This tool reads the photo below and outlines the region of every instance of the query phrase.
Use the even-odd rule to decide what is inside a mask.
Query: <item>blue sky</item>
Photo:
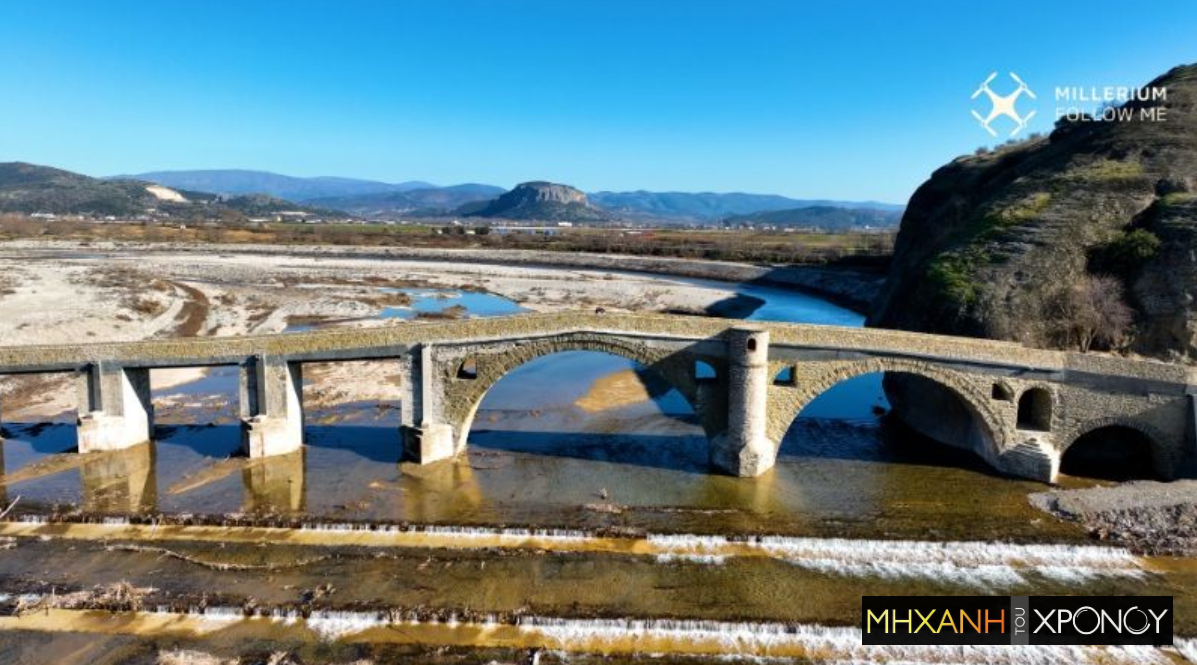
[[[1197,61],[1197,2],[777,2],[678,0],[479,0],[275,2],[6,0],[0,11],[0,161],[23,160],[101,175],[163,169],[250,167],[297,175],[340,175],[396,181],[418,179],[444,184],[472,181],[508,186],[529,179],[550,179],[587,189],[769,192],[809,198],[869,199],[902,203],[937,166],[993,140],[971,118],[969,96],[989,71],[1017,73],[1040,94],[1033,131],[1051,127],[1053,85],[1140,85],[1177,64]]]

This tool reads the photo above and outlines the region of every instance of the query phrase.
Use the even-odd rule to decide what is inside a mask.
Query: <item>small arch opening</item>
[[[1135,428],[1120,425],[1110,425],[1093,430],[1081,436],[1068,447],[1061,459],[1060,471],[1067,475],[1118,481],[1137,479],[1153,479],[1159,477],[1155,470],[1150,438]]]
[[[774,385],[785,386],[791,386],[795,385],[795,374],[793,366],[785,366],[775,376],[773,381]]]
[[[756,351],[757,347],[757,342],[755,338],[749,337],[746,343],[746,347],[747,351],[751,352]]]
[[[711,382],[717,380],[717,372],[713,366],[709,363],[701,360],[696,360],[694,366],[694,374],[696,381],[703,382]]]
[[[1014,400],[1014,392],[1010,387],[1002,383],[994,383],[992,387],[991,394],[992,399],[1002,401],[1010,402]]]
[[[1018,429],[1048,432],[1051,428],[1052,410],[1052,396],[1048,390],[1041,388],[1030,388],[1021,395],[1018,402],[1017,425]]]
[[[462,361],[456,372],[456,379],[475,380],[478,376],[477,365],[475,360],[471,358]]]

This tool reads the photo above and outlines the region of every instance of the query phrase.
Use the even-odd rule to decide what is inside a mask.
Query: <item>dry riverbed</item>
[[[25,242],[0,243],[0,340],[7,345],[133,340],[169,336],[217,336],[282,332],[295,325],[361,326],[402,324],[396,320],[378,317],[383,308],[405,308],[411,299],[400,290],[429,288],[490,292],[532,311],[603,307],[610,311],[718,311],[729,306],[753,308],[753,303],[735,303],[733,287],[698,285],[668,277],[623,273],[610,270],[488,265],[455,261],[355,257],[351,252],[304,253],[202,252],[180,249]],[[51,418],[75,408],[68,376],[6,377],[0,384],[7,419]],[[381,364],[312,368],[316,403],[395,398],[398,385]],[[199,379],[203,369],[157,370],[152,378],[158,391]]]

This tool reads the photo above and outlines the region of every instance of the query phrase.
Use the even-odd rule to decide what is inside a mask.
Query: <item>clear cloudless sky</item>
[[[1000,71],[994,90],[1008,91],[1007,71],[1017,72],[1039,95],[1031,131],[1051,129],[1056,85],[1141,85],[1178,64],[1197,61],[1197,1],[974,2],[678,0],[382,0],[266,1],[3,0],[0,4],[0,161],[22,160],[100,175],[167,169],[248,168],[298,175],[337,175],[396,181],[419,179],[441,184],[481,182],[506,186],[534,178],[564,182],[588,190],[750,191],[813,198],[868,199],[902,203],[936,167],[993,140],[968,113],[988,106],[968,98],[989,72]]]

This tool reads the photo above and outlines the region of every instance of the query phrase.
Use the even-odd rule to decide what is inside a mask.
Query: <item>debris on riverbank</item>
[[[1095,539],[1112,541],[1125,546],[1138,553],[1152,555],[1197,556],[1197,480],[1180,480],[1167,483],[1152,481],[1133,481],[1114,486],[1079,489],[1058,489],[1029,495],[1032,505],[1061,518],[1077,522],[1086,527]]]

